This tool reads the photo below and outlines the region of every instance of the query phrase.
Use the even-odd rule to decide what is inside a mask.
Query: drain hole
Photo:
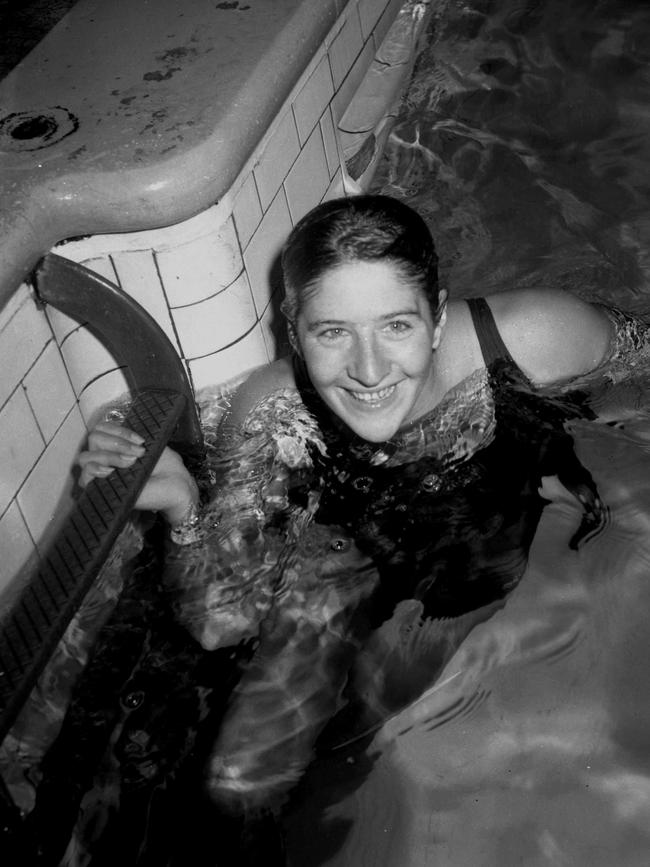
[[[73,114],[63,107],[56,106],[39,111],[29,111],[12,113],[0,119],[0,151],[12,151],[17,152],[38,150],[55,144],[74,132],[78,129],[78,120]]]
[[[55,131],[57,126],[53,119],[43,116],[38,116],[18,123],[10,132],[11,137],[18,140],[31,140],[37,138],[43,138],[51,136]]]

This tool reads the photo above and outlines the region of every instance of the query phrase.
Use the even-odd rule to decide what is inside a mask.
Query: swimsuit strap
[[[499,332],[489,305],[483,297],[465,299],[468,304],[486,367],[490,367],[496,360],[502,360],[510,362],[517,367]]]

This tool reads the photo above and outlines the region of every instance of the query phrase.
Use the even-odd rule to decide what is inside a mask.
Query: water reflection
[[[612,424],[575,420],[568,425],[579,459],[591,473],[607,509],[603,526],[576,551],[568,545],[580,519],[576,500],[553,477],[545,480],[543,494],[548,501],[535,534],[525,575],[503,606],[472,628],[433,683],[418,699],[363,737],[326,745],[284,816],[292,865],[419,867],[426,865],[646,865],[650,846],[650,678],[645,661],[650,635],[650,424],[648,375],[640,372],[636,381],[599,388],[592,405]],[[642,313],[649,312],[648,124],[650,8],[641,2],[479,2],[439,4],[375,186],[407,201],[424,213],[440,246],[444,279],[453,296],[477,295],[515,287],[558,287]]]
[[[647,168],[650,155],[647,103],[649,80],[647,43],[650,30],[650,9],[642,2],[501,2],[437,4],[429,43],[423,48],[405,105],[394,128],[377,186],[414,204],[427,217],[440,245],[444,275],[453,295],[486,294],[506,287],[557,286],[618,303],[628,310],[648,307],[639,294],[647,284],[650,223],[647,206]]]

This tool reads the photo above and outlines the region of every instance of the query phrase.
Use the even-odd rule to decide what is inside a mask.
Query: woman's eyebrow
[[[345,326],[349,320],[335,319],[320,319],[308,323],[307,328],[307,332],[312,332],[324,327],[338,327]],[[380,322],[389,321],[396,318],[407,316],[420,316],[420,310],[410,308],[402,310],[392,311],[377,317],[375,321]]]
[[[417,309],[410,308],[408,309],[400,310],[388,313],[379,317],[379,319],[386,320],[397,318],[401,316],[419,316],[421,312]]]
[[[323,327],[339,327],[345,324],[344,320],[326,319],[316,320],[307,324],[307,331],[312,332],[317,330]]]

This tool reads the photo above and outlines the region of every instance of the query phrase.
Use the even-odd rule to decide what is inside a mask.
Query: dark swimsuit
[[[528,551],[545,503],[538,493],[541,475],[553,475],[565,466],[578,479],[572,441],[564,429],[566,419],[582,415],[581,408],[571,400],[553,401],[540,397],[512,358],[499,333],[490,308],[483,298],[467,300],[486,367],[476,371],[451,390],[433,410],[401,430],[387,443],[369,443],[342,428],[310,386],[305,369],[296,371],[302,400],[317,419],[327,448],[326,458],[315,455],[314,466],[321,479],[311,479],[321,491],[316,521],[343,526],[353,535],[359,546],[375,560],[382,574],[382,587],[386,594],[386,615],[401,598],[421,599],[427,616],[454,617],[505,596],[518,582],[525,568]]]
[[[485,365],[488,369],[496,360],[502,360],[512,364],[515,368],[519,369],[502,339],[495,322],[491,309],[484,298],[472,298],[466,300],[480,345]]]

